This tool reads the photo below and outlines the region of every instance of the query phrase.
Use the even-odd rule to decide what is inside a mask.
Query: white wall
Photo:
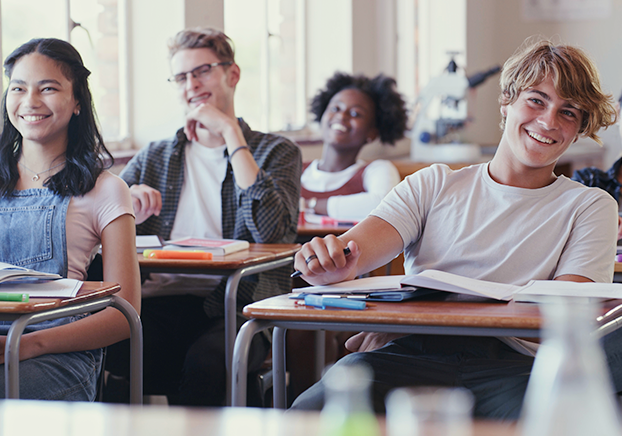
[[[614,95],[616,100],[622,90],[622,38],[619,34],[619,24],[622,20],[622,1],[612,0],[612,12],[607,19],[558,22],[526,22],[522,17],[521,0],[467,0],[467,63],[470,74],[497,64],[502,64],[526,38],[532,35],[541,35],[561,42],[580,46],[590,54],[600,70],[603,88]],[[497,144],[501,135],[498,125],[500,118],[498,101],[498,77],[478,88],[474,114],[476,119],[467,131],[468,140],[483,144]],[[613,127],[601,134],[607,148],[606,163],[607,167],[622,150],[617,129]]]
[[[129,93],[131,97],[130,118],[130,132],[133,137],[133,148],[140,148],[152,141],[172,137],[178,128],[183,125],[183,111],[180,105],[175,88],[165,80],[170,76],[167,43],[168,39],[185,27],[210,26],[223,28],[223,0],[167,0],[164,5],[155,6],[151,0],[130,0],[128,4],[130,50],[128,67],[130,74]]]

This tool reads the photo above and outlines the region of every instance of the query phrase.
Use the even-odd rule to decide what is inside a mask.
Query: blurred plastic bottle
[[[592,334],[596,327],[597,305],[585,299],[560,298],[543,303],[540,308],[544,315],[543,341],[537,353],[524,402],[521,420],[522,436],[557,436],[594,435],[605,436],[621,434],[620,422],[609,372],[605,359],[604,353],[596,336]]]
[[[370,397],[370,387],[373,374],[367,366],[352,366],[338,365],[327,372],[323,379],[326,388],[326,396],[325,405],[321,413],[321,430],[319,434],[323,436],[381,436],[380,428],[372,407]]]

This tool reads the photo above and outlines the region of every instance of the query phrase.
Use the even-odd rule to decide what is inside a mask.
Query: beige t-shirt
[[[68,278],[85,280],[87,276],[87,269],[100,246],[102,233],[106,226],[119,217],[126,214],[134,216],[132,202],[129,189],[126,183],[122,179],[105,170],[98,178],[94,188],[83,196],[75,196],[71,198],[66,215],[66,233],[68,265]]]

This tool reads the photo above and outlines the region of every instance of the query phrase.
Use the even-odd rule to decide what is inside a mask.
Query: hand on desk
[[[349,280],[354,278],[356,274],[356,267],[360,253],[358,245],[353,240],[346,244],[334,235],[329,235],[324,238],[315,237],[308,243],[304,244],[301,250],[296,254],[295,259],[294,268],[298,271],[302,272],[303,279],[309,283],[315,285],[322,285],[340,282],[345,280]],[[343,249],[347,247],[350,249],[350,255],[346,256]]]
[[[140,224],[148,219],[152,215],[159,216],[162,206],[162,202],[161,193],[157,190],[145,184],[140,184],[130,186],[130,192],[132,199],[134,212],[136,219],[136,224]]]
[[[363,352],[376,350],[382,347],[392,340],[405,336],[404,334],[398,333],[379,333],[361,332],[349,338],[345,344],[346,349],[353,352]]]

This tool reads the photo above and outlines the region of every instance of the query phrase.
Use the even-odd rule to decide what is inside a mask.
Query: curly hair
[[[539,84],[548,77],[552,78],[557,94],[563,99],[570,101],[582,112],[582,120],[579,133],[603,144],[597,134],[600,129],[614,124],[617,118],[617,112],[613,104],[613,96],[602,91],[600,83],[600,78],[597,68],[584,51],[576,47],[565,45],[555,45],[549,40],[538,40],[534,43],[530,37],[506,62],[503,67],[500,82],[502,92],[499,98],[501,105],[509,105],[515,102],[521,92],[532,86]],[[501,122],[501,129],[505,128],[505,116]]]
[[[346,89],[357,89],[370,97],[374,104],[375,112],[375,123],[382,143],[391,144],[404,137],[407,121],[407,112],[404,99],[395,89],[397,83],[394,79],[381,74],[371,79],[362,75],[353,76],[348,74],[337,72],[327,81],[325,88],[319,91],[311,101],[311,111],[315,116],[316,121],[320,121],[331,99],[339,92]]]

